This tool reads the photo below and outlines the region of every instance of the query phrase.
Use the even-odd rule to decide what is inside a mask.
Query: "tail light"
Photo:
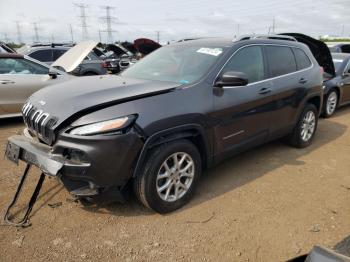
[[[108,64],[106,62],[102,62],[101,65],[101,67],[106,68],[108,67]]]
[[[325,72],[323,67],[321,66],[320,68],[321,74],[325,74],[323,73]]]

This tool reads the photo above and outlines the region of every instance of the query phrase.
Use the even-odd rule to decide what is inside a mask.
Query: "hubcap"
[[[326,108],[327,112],[328,115],[332,115],[334,112],[336,108],[337,102],[337,94],[334,92],[333,92],[328,96]]]
[[[308,142],[310,140],[314,133],[315,129],[316,119],[315,115],[313,111],[308,111],[305,115],[302,122],[301,131],[301,137],[304,142]]]
[[[195,170],[194,162],[190,155],[184,152],[177,152],[168,157],[163,163],[160,168],[157,175],[156,182],[156,186],[157,192],[161,199],[168,202],[173,202],[179,199],[184,196],[189,189],[193,181]]]

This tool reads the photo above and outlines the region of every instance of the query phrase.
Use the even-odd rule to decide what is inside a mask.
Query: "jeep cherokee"
[[[298,41],[293,36],[246,37],[234,42],[230,39],[213,38],[184,41],[160,48],[119,75],[95,76],[75,79],[40,90],[30,97],[23,108],[22,113],[27,127],[23,134],[9,137],[6,157],[15,162],[21,160],[40,168],[44,175],[58,177],[70,193],[85,201],[94,202],[105,200],[122,201],[125,189],[132,185],[139,200],[146,206],[160,213],[170,212],[183,206],[193,195],[203,169],[211,166],[230,156],[275,139],[286,137],[291,145],[300,148],[309,146],[314,138],[323,97],[322,84],[322,70],[312,53],[308,46]],[[318,45],[309,45],[313,48]]]

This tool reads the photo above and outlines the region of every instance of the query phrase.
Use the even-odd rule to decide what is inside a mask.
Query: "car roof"
[[[237,40],[230,38],[212,37],[208,37],[206,38],[201,38],[190,40],[173,43],[171,44],[173,45],[190,46],[210,46],[231,47],[238,43],[242,43],[245,42],[251,44],[274,44],[289,45],[299,47],[304,45],[300,45],[300,42],[287,40],[277,39],[254,38],[248,39],[237,39]]]
[[[0,58],[23,58],[24,56],[20,54],[14,53],[0,53]]]
[[[332,57],[338,59],[348,59],[350,58],[350,54],[348,53],[331,53]]]

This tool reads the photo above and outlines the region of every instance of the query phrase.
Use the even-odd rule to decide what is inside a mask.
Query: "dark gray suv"
[[[57,177],[72,194],[85,201],[122,200],[125,190],[132,185],[139,200],[146,206],[160,213],[170,212],[183,206],[192,197],[203,169],[214,165],[228,157],[269,141],[284,137],[295,147],[302,148],[310,145],[315,135],[323,97],[322,82],[322,69],[311,52],[319,53],[317,40],[313,40],[312,51],[304,44],[289,36],[254,36],[235,41],[229,39],[213,38],[185,41],[160,48],[117,76],[111,76],[79,78],[41,90],[30,97],[23,109],[23,117],[27,127],[22,135],[9,137],[6,157],[15,162],[22,160],[41,169],[43,176]],[[330,55],[329,51],[321,57],[329,62]]]

